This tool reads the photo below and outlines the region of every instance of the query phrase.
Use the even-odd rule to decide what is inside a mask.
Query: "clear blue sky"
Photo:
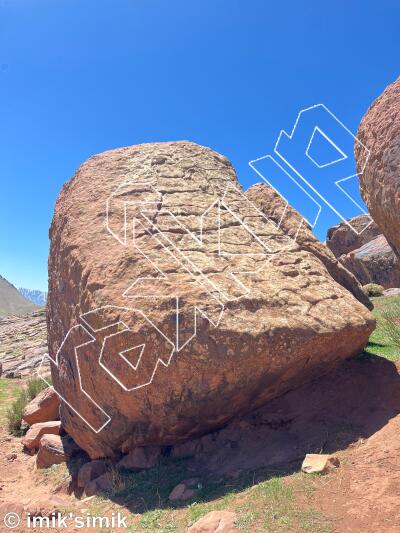
[[[259,179],[248,165],[250,160],[271,152],[281,128],[290,131],[299,109],[321,102],[328,106],[354,133],[367,107],[399,73],[400,41],[400,3],[395,0],[278,1],[234,0],[0,0],[0,181],[0,273],[16,285],[45,290],[47,285],[48,230],[56,197],[62,185],[89,156],[112,148],[146,142],[188,139],[211,147],[230,157],[245,188]]]

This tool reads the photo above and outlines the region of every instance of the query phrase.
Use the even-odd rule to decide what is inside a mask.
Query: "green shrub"
[[[384,287],[378,284],[372,283],[371,283],[364,285],[362,288],[365,294],[369,297],[378,297],[383,295]]]
[[[26,391],[22,390],[6,412],[8,431],[12,434],[16,436],[21,436],[23,432],[22,427],[22,417],[24,409],[28,402],[28,396]]]
[[[32,378],[28,381],[26,389],[19,391],[18,395],[6,412],[7,424],[9,433],[19,437],[23,434],[22,425],[22,415],[27,404],[32,400],[43,390],[49,386],[39,377],[37,378]],[[48,376],[47,380],[50,384],[52,379]]]
[[[28,381],[27,386],[27,393],[28,399],[29,401],[34,399],[41,391],[48,387],[47,383],[42,379],[38,377],[36,378],[32,378]],[[51,384],[51,382],[50,378],[45,378],[50,382]]]

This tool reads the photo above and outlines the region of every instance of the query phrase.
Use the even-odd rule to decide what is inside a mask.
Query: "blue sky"
[[[319,103],[325,104],[354,133],[367,107],[399,73],[400,35],[398,28],[400,5],[398,1],[338,0],[331,2],[309,1],[201,0],[56,0],[0,0],[0,104],[1,108],[0,157],[0,273],[16,285],[45,290],[47,283],[48,230],[56,197],[62,185],[89,156],[116,147],[146,142],[188,139],[208,146],[228,156],[235,166],[244,187],[261,180],[248,165],[249,161],[272,152],[280,130],[290,131],[300,109]],[[328,223],[337,222],[332,217],[316,229],[322,239]]]

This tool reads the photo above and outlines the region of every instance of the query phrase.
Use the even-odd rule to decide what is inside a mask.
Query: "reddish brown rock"
[[[61,435],[62,431],[61,421],[50,421],[41,423],[33,424],[23,438],[22,443],[25,448],[30,449],[38,448],[41,438],[44,434],[48,434]]]
[[[228,511],[213,511],[208,513],[197,521],[188,529],[188,533],[237,533],[238,531],[235,525],[236,513]]]
[[[85,487],[84,492],[87,497],[93,496],[101,493],[105,493],[113,489],[114,483],[113,478],[111,472],[107,472],[89,482]]]
[[[343,221],[328,230],[326,241],[326,245],[337,258],[345,254],[347,254],[369,242],[382,233],[378,226],[374,221],[370,221],[370,217],[367,215],[362,215],[349,219],[347,223]]]
[[[118,468],[133,469],[146,469],[154,467],[158,462],[160,458],[161,454],[161,447],[138,447],[133,450],[120,461],[116,464]]]
[[[327,372],[338,363],[361,352],[375,324],[370,312],[333,278],[323,260],[271,223],[242,193],[233,168],[227,159],[211,150],[189,142],[139,145],[112,151],[90,158],[64,187],[57,200],[50,232],[48,319],[50,356],[58,363],[51,366],[54,385],[68,403],[62,402],[61,419],[66,431],[95,459],[144,446],[173,445],[222,426],[230,419]],[[344,268],[343,276],[355,281]]]
[[[77,478],[77,487],[84,488],[88,483],[106,473],[108,468],[110,465],[109,461],[105,460],[93,460],[95,461],[90,461],[84,464],[79,470]]]
[[[293,238],[302,249],[318,258],[324,265],[334,280],[352,293],[354,297],[370,309],[372,309],[371,301],[365,295],[360,284],[353,274],[346,269],[335,257],[328,248],[315,237],[310,227],[296,210],[287,204],[279,194],[271,187],[265,184],[259,183],[249,188],[245,194],[267,217],[281,228],[283,232]]]
[[[171,501],[181,501],[190,499],[194,497],[197,493],[199,489],[199,480],[194,478],[184,480],[177,485],[171,492],[168,499]]]
[[[36,464],[37,468],[46,468],[54,464],[58,464],[68,461],[74,454],[79,453],[80,449],[70,436],[62,437],[58,435],[50,434],[46,434],[41,437],[38,454],[37,453]]]
[[[389,289],[386,289],[383,293],[383,295],[387,297],[396,296],[400,296],[400,288],[393,288]]]
[[[379,235],[359,248],[341,257],[340,260],[347,269],[352,272],[362,285],[373,283],[381,285],[386,289],[400,287],[400,266],[399,261],[383,235]]]
[[[42,391],[24,408],[23,419],[30,425],[57,420],[59,419],[59,412],[60,402],[58,396],[52,387],[48,387]]]
[[[396,254],[400,259],[400,78],[388,86],[381,96],[372,104],[363,118],[358,129],[357,138],[370,152],[364,171],[362,172],[365,162],[362,149],[360,143],[355,143],[355,153],[357,165],[357,169],[360,174],[360,188],[361,194],[373,218],[380,228]]]

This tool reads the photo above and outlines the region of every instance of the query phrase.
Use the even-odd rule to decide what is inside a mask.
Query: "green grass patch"
[[[28,398],[26,390],[20,390],[18,395],[16,399],[12,402],[10,407],[6,410],[7,425],[8,431],[15,436],[22,436],[24,432],[22,428],[22,416],[25,408],[28,402]]]
[[[215,481],[205,478],[200,481],[196,495],[190,500],[170,503],[168,496],[172,489],[183,480],[194,476],[186,468],[185,460],[176,461],[164,460],[158,467],[143,471],[123,471],[119,476],[115,488],[112,492],[104,494],[100,506],[109,504],[110,500],[132,512],[131,532],[140,533],[185,533],[189,527],[203,516],[212,511],[225,510],[237,512],[237,529],[244,532],[255,531],[288,532],[286,531],[331,532],[331,523],[308,503],[314,492],[315,477],[299,474],[280,477],[269,477],[267,472],[247,473],[237,479],[222,479]],[[302,502],[300,506],[298,499],[298,493],[302,494]]]
[[[27,383],[27,390],[26,388],[27,396],[29,401],[33,400],[40,392],[48,387],[47,383],[42,379],[39,377],[35,378],[31,378]],[[50,384],[52,383],[50,375],[49,377],[46,377],[46,379]]]
[[[363,356],[380,356],[392,361],[400,360],[400,345],[397,343],[400,342],[400,297],[395,296],[393,297],[385,297],[373,298],[374,308],[372,312],[377,321],[377,325],[375,330],[370,337],[368,345],[364,351]],[[398,340],[396,343],[396,334]]]

